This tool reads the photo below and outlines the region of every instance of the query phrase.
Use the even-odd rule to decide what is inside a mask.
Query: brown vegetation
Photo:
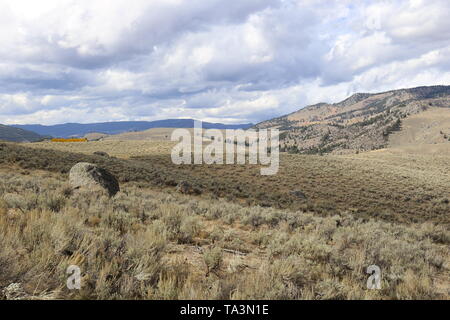
[[[434,221],[450,226],[449,188],[450,182],[450,174],[448,168],[448,155],[404,153],[387,150],[348,156],[314,156],[281,154],[279,174],[271,176],[261,176],[258,165],[183,165],[179,166],[172,164],[169,153],[152,149],[146,156],[134,157],[130,160],[110,158],[92,155],[92,150],[102,150],[114,155],[124,152],[116,147],[108,149],[109,142],[89,142],[78,146],[88,154],[81,154],[25,148],[17,145],[9,144],[0,145],[0,161],[19,166],[26,169],[43,169],[66,174],[76,162],[88,162],[95,163],[113,173],[121,183],[131,181],[138,181],[148,187],[165,188],[171,190],[182,181],[186,181],[205,196],[219,197],[245,205],[271,206],[284,209],[309,211],[324,215],[336,214],[345,211],[350,211],[362,218],[376,218],[396,222],[417,222]],[[37,144],[38,147],[59,147],[59,144]],[[293,191],[301,191],[306,198],[296,197]],[[170,147],[164,146],[160,150],[170,150]]]
[[[51,299],[66,298],[113,299],[396,299],[448,299],[450,234],[444,227],[430,222],[419,224],[405,225],[362,219],[355,214],[347,213],[325,217],[305,212],[293,212],[271,208],[247,207],[221,200],[203,199],[171,193],[156,192],[143,187],[138,183],[127,183],[114,198],[95,193],[71,194],[66,184],[66,175],[41,171],[17,169],[0,171],[0,289],[19,284],[23,291],[18,298]],[[373,263],[381,267],[382,273],[382,290],[366,290],[366,268]],[[77,264],[82,270],[82,289],[71,291],[66,288],[66,267]]]
[[[29,143],[32,148],[10,143],[0,143],[0,296],[12,298],[43,299],[196,299],[448,299],[450,278],[449,187],[448,155],[416,153],[393,149],[346,156],[310,156],[282,154],[280,173],[274,176],[261,176],[257,165],[172,165],[168,151],[172,144],[160,144],[147,148],[143,156],[123,159],[114,157],[125,154],[130,146],[105,142],[76,143],[79,153],[60,151],[75,148],[73,144]],[[113,173],[121,184],[121,191],[111,198],[103,193],[84,191],[74,192],[68,184],[68,172],[77,162],[91,162]],[[382,290],[366,290],[367,267],[374,264],[382,269]],[[78,265],[82,272],[82,289],[71,291],[66,286],[68,265]],[[177,191],[178,184],[200,191],[184,195]],[[113,156],[93,155],[93,150],[105,152]]]

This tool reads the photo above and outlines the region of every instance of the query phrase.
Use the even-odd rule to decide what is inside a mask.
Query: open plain
[[[416,299],[449,297],[450,194],[449,143],[433,146],[432,150],[393,148],[350,155],[304,155],[281,153],[279,174],[272,176],[261,176],[257,165],[173,165],[170,159],[170,151],[175,143],[166,141],[96,141],[81,143],[0,143],[0,222],[2,250],[0,257],[0,287],[21,283],[19,298],[48,299],[60,298],[209,299]],[[73,193],[67,183],[69,170],[76,162],[91,162],[107,169],[118,178],[122,190],[112,198],[93,192]],[[84,285],[81,291],[69,291],[65,286],[65,270],[71,264],[80,265]],[[366,290],[366,268],[374,263],[382,268],[382,290]],[[176,187],[183,180],[200,191],[194,194],[180,194]],[[106,152],[109,156],[93,155],[97,151]]]

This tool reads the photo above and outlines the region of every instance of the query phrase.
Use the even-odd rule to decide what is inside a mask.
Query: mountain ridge
[[[439,85],[393,90],[377,93],[357,93],[337,103],[320,103],[308,106],[283,116],[261,122],[253,127],[257,129],[270,128],[278,128],[281,132],[281,150],[293,153],[350,153],[373,150],[383,148],[388,145],[388,139],[390,134],[401,129],[402,120],[410,116],[427,110],[432,107],[445,108],[450,108],[450,86]]]
[[[106,122],[82,124],[80,123],[69,123],[46,126],[46,125],[35,124],[21,125],[13,125],[13,127],[19,128],[35,132],[41,135],[47,135],[64,138],[71,137],[82,137],[90,133],[102,133],[110,135],[119,134],[127,132],[131,132],[142,131],[155,128],[193,128],[195,119],[164,119],[166,120],[146,121],[126,121]],[[202,122],[203,128],[210,129],[245,129],[251,127],[253,123],[229,125],[220,123]]]

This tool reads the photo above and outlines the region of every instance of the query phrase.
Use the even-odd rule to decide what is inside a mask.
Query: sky
[[[52,124],[72,122],[84,123],[131,120],[155,120],[173,118],[193,118],[204,121],[228,123],[255,123],[295,111],[307,105],[322,102],[339,102],[355,92],[377,92],[408,87],[450,84],[450,1],[446,0],[354,0],[133,0],[0,0],[0,124]]]

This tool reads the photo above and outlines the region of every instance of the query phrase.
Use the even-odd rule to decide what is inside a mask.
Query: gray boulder
[[[69,181],[72,188],[77,189],[95,190],[102,189],[108,192],[109,196],[113,196],[120,190],[118,181],[114,176],[105,169],[101,168],[94,164],[81,162],[83,163],[78,163],[71,168],[69,175]]]

